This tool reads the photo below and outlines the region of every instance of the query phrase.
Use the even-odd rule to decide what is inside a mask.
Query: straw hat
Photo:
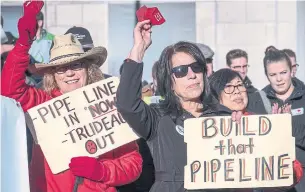
[[[107,52],[106,48],[102,47],[95,47],[85,53],[82,46],[78,40],[70,33],[68,34],[55,36],[53,40],[53,46],[50,51],[50,59],[49,63],[38,63],[29,66],[29,71],[32,73],[42,74],[51,67],[53,67],[70,64],[70,63],[83,60],[88,61],[88,64],[95,64],[100,67],[104,63],[107,58]]]

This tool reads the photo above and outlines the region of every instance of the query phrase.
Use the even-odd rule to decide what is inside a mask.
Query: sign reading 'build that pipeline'
[[[187,144],[187,166],[185,166],[185,189],[238,188],[272,187],[281,186],[290,186],[293,182],[293,169],[292,162],[295,158],[295,142],[292,136],[291,119],[291,114],[279,114],[277,115],[267,115],[263,116],[255,115],[242,117],[240,124],[234,123],[230,117],[211,117],[191,119],[186,120],[184,126],[184,139]]]
[[[96,157],[139,138],[131,129],[117,110],[115,106],[116,92],[119,82],[118,77],[112,77],[105,80],[92,84],[55,98],[42,104],[28,110],[27,122],[30,128],[36,142],[40,145],[42,150],[51,169],[54,174],[67,170],[71,157],[84,156]]]

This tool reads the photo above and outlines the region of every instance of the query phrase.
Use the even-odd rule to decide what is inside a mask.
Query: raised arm
[[[120,82],[117,93],[117,108],[118,110],[129,125],[143,138],[147,140],[153,135],[157,126],[158,120],[158,116],[156,110],[150,107],[142,100],[141,95],[141,84],[143,69],[143,59],[146,49],[150,46],[151,42],[151,27],[148,20],[146,20],[137,24],[134,30],[134,45],[131,51],[129,58],[124,62]]]
[[[45,101],[48,96],[44,91],[36,89],[33,87],[28,86],[25,82],[26,79],[25,72],[29,65],[30,59],[28,52],[30,48],[36,33],[36,15],[41,9],[43,5],[43,1],[34,1],[30,2],[24,2],[24,16],[19,20],[18,24],[19,38],[17,41],[15,46],[8,56],[2,71],[1,78],[1,94],[14,99],[21,103],[23,110],[26,111],[30,108],[41,103]]]

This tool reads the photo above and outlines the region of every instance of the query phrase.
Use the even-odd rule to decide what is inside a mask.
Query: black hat
[[[84,49],[90,49],[94,47],[92,38],[89,31],[85,28],[81,27],[77,27],[73,26],[75,27],[70,28],[65,34],[71,33],[72,34],[78,39]]]

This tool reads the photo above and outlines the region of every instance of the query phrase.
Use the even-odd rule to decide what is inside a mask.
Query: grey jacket
[[[271,104],[278,103],[280,107],[286,104],[291,104],[292,114],[292,133],[296,140],[296,155],[297,159],[301,162],[304,167],[305,165],[305,109],[305,86],[303,82],[293,77],[292,81],[295,88],[293,92],[290,96],[285,102],[281,100],[276,97],[275,92],[270,85],[266,86],[263,90],[266,94]],[[265,108],[264,108],[262,100],[258,92],[253,93],[249,95],[249,102],[247,110],[257,114],[266,114]]]

